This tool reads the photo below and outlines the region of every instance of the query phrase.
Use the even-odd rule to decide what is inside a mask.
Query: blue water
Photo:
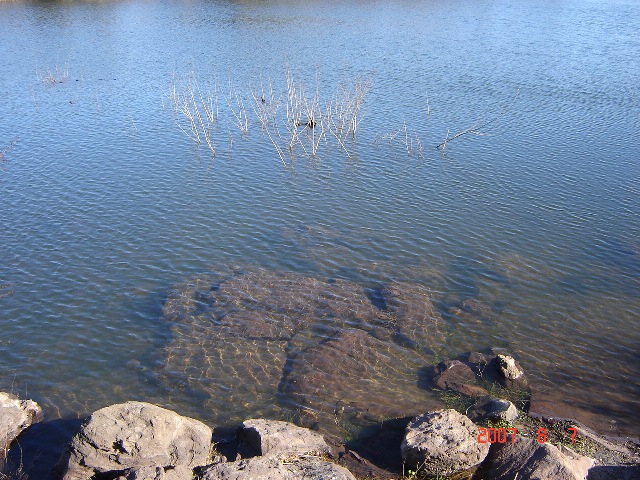
[[[635,1],[476,1],[355,2],[208,2],[0,3],[0,151],[4,150],[0,173],[0,284],[11,284],[0,291],[0,387],[39,400],[51,418],[81,415],[111,403],[132,399],[147,399],[213,423],[226,421],[224,398],[211,399],[206,407],[178,391],[169,391],[147,373],[161,369],[163,349],[171,339],[171,326],[162,320],[162,304],[173,285],[222,264],[233,263],[324,278],[343,278],[372,287],[397,278],[434,287],[450,333],[429,360],[434,362],[467,351],[499,346],[510,350],[530,374],[533,391],[603,433],[638,434],[640,398],[640,162],[640,6]],[[298,149],[283,162],[250,107],[248,88],[270,78],[278,95],[285,100],[287,68],[312,91],[316,82],[323,102],[330,102],[339,84],[371,79],[356,138],[348,143],[349,156],[328,136],[313,159]],[[191,141],[176,125],[170,99],[172,79],[188,76],[244,92],[249,121],[248,134],[234,126],[228,100],[219,94],[220,120],[214,132],[217,155]],[[467,300],[476,299],[489,309],[482,322],[465,322],[446,312]],[[477,124],[482,135],[466,134],[450,142],[444,151],[434,148],[447,137]],[[233,413],[240,418],[269,408],[248,402]]]

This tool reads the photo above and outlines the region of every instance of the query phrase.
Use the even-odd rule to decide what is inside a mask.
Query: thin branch
[[[479,136],[485,136],[490,134],[482,131],[482,129],[494,124],[508,113],[514,105],[519,94],[519,87],[512,101],[508,104],[505,107],[499,115],[485,122],[477,121],[470,127],[457,133],[450,137],[448,131],[444,141],[435,147],[438,149],[443,150],[449,142],[466,134],[471,134]]]

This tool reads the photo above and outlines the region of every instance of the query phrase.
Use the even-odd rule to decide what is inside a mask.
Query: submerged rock
[[[31,400],[21,400],[16,396],[8,393],[0,392],[0,460],[2,460],[9,446],[20,433],[34,423],[41,421],[43,418],[42,409],[37,403]]]
[[[407,426],[405,436],[401,446],[402,457],[407,467],[415,471],[419,471],[428,476],[446,476],[461,472],[477,466],[484,460],[489,451],[489,444],[478,442],[478,429],[470,419],[454,410],[450,409],[426,413],[415,418]]]
[[[350,411],[379,416],[410,416],[425,410],[424,401],[437,401],[418,386],[420,371],[430,360],[426,355],[433,344],[442,344],[441,319],[433,305],[431,292],[426,288],[405,283],[391,284],[381,292],[385,300],[374,304],[362,285],[341,279],[326,281],[301,275],[257,269],[229,268],[216,274],[198,276],[177,286],[166,301],[163,318],[171,325],[172,338],[163,350],[164,363],[161,377],[173,391],[209,398],[213,408],[219,407],[220,398],[231,408],[231,420],[246,414],[241,406],[249,403],[274,409],[292,397],[297,406],[328,412],[345,407]],[[369,393],[379,386],[381,394],[374,400]],[[359,357],[350,352],[351,347],[358,353]]]
[[[433,303],[433,293],[428,287],[404,282],[394,282],[385,286],[381,292],[385,305],[385,309],[389,316],[394,332],[394,342],[430,354],[438,350],[441,345],[445,343],[444,336],[444,323]]]
[[[194,467],[207,464],[211,446],[212,430],[199,421],[181,416],[174,412],[154,405],[142,402],[128,402],[103,408],[93,413],[72,440],[67,452],[63,456],[60,463],[63,470],[63,480],[87,480],[98,474],[123,472],[128,469],[133,478],[145,478],[150,471],[160,474],[159,468],[168,471],[180,466],[190,470]],[[147,470],[137,473],[131,469],[138,469],[143,467]]]
[[[483,396],[488,394],[487,390],[477,385],[477,379],[476,375],[470,366],[458,360],[445,360],[434,367],[433,378],[434,384],[439,388],[445,390],[452,390],[468,396]]]
[[[220,274],[199,276],[178,286],[166,301],[163,318],[172,324],[172,339],[165,349],[165,378],[169,380],[173,378],[193,389],[201,390],[212,398],[225,398],[226,403],[242,405],[250,398],[253,404],[275,404],[279,386],[287,360],[308,346],[344,328],[356,326],[367,328],[375,323],[379,311],[368,299],[362,287],[354,283],[340,280],[329,282],[290,273],[279,273],[258,269],[248,271],[233,269]]]
[[[421,411],[429,400],[428,393],[417,386],[417,373],[423,362],[415,353],[392,343],[385,343],[358,329],[346,329],[319,345],[308,348],[295,358],[285,382],[284,392],[288,394],[303,408],[339,414],[346,413],[363,413],[371,418],[392,418],[410,415]]]

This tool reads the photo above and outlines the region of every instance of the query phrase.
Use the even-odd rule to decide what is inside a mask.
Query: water
[[[640,7],[634,1],[567,2],[488,0],[480,2],[273,2],[265,3],[207,2],[3,3],[0,7],[0,149],[6,148],[0,176],[0,284],[8,284],[0,301],[0,386],[43,403],[49,418],[79,416],[109,404],[132,399],[149,400],[216,425],[258,414],[288,415],[286,401],[275,408],[259,388],[235,395],[214,395],[199,381],[184,391],[165,379],[166,351],[176,342],[176,326],[161,314],[172,286],[229,263],[260,272],[349,281],[374,291],[393,279],[431,288],[446,334],[415,362],[426,365],[471,350],[506,347],[525,368],[540,399],[607,434],[639,434],[640,312],[640,140]],[[311,89],[317,79],[321,97],[328,102],[339,83],[371,78],[356,141],[348,143],[349,158],[335,141],[320,147],[318,158],[310,159],[299,149],[285,167],[247,102],[249,133],[235,128],[227,100],[220,94],[220,124],[214,133],[218,154],[213,160],[206,147],[197,147],[176,127],[169,97],[173,77],[193,72],[201,82],[216,80],[228,95],[229,80],[246,95],[247,85],[271,78],[278,94],[286,95],[286,68]],[[463,135],[439,152],[434,146],[478,121],[485,136]],[[437,395],[424,390],[425,405],[442,405]],[[410,156],[403,140],[411,137],[415,142]]]

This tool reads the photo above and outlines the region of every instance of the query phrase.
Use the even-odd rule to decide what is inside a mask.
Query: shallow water
[[[529,373],[534,392],[606,434],[638,434],[640,398],[640,217],[640,139],[640,7],[634,2],[487,2],[378,2],[368,5],[345,2],[212,2],[0,3],[0,46],[4,65],[0,81],[0,151],[6,149],[0,175],[0,282],[0,327],[0,387],[41,401],[50,417],[76,416],[125,399],[146,399],[215,424],[268,412],[287,417],[287,404],[259,403],[249,387],[230,415],[226,398],[180,390],[159,380],[173,333],[161,310],[172,286],[227,263],[321,279],[344,279],[373,291],[394,280],[430,287],[448,333],[423,361],[431,363],[471,350],[508,348]],[[249,132],[235,127],[228,103],[220,93],[220,122],[214,131],[218,156],[190,141],[176,126],[169,96],[173,77],[195,72],[199,80],[247,92],[248,85],[270,77],[278,95],[286,96],[286,68],[311,89],[317,79],[322,102],[329,102],[339,83],[371,78],[356,140],[348,142],[349,157],[334,141],[321,145],[316,159],[297,149],[284,165],[247,102]],[[434,148],[448,135],[490,121],[480,129],[487,136],[465,135],[449,143],[444,153]],[[438,405],[439,396],[425,392]]]

